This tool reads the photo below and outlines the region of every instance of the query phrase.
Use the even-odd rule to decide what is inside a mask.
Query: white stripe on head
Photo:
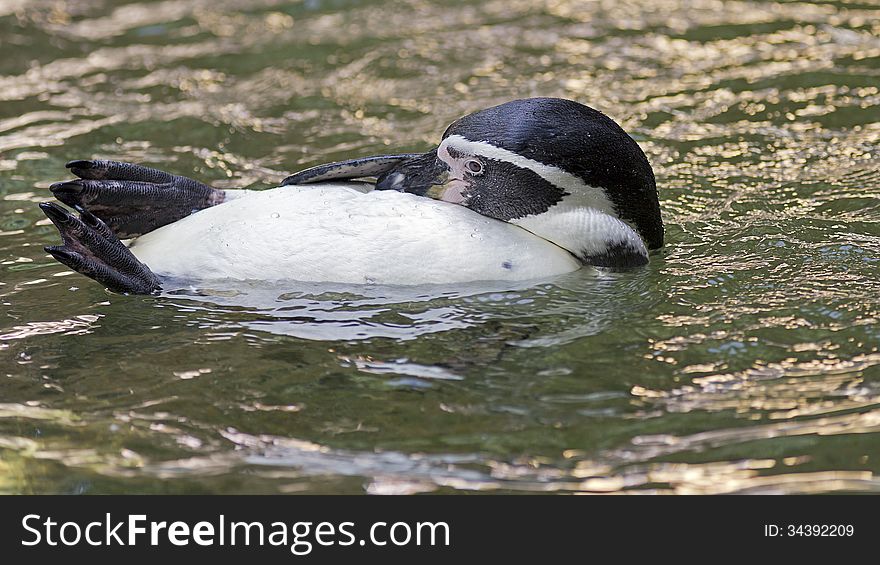
[[[506,162],[521,168],[532,171],[546,181],[570,194],[564,198],[563,202],[571,206],[592,208],[617,218],[617,214],[612,203],[605,193],[603,189],[586,184],[582,179],[556,166],[548,165],[496,146],[484,141],[472,141],[460,135],[451,135],[444,139],[438,148],[438,157],[451,166],[454,160],[446,148],[451,148],[459,152],[469,155],[480,156],[488,159]]]

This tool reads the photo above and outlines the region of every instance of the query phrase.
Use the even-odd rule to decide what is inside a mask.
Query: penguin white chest
[[[362,191],[347,184],[302,186],[286,186],[264,191],[244,191],[228,202],[199,212],[139,238],[130,246],[133,253],[159,275],[198,279],[289,280],[362,284],[411,284],[450,283],[487,280],[529,280],[577,270],[581,265],[568,252],[514,225],[488,218],[462,207],[393,191]]]

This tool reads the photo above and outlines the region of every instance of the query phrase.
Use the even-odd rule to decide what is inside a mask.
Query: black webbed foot
[[[170,174],[156,169],[128,163],[102,160],[73,160],[66,165],[79,179],[55,183],[49,187],[56,198],[71,207],[87,210],[99,218],[121,239],[139,236],[181,219],[197,211],[224,202],[225,192],[189,178]]]
[[[137,294],[151,294],[161,289],[159,280],[146,265],[140,262],[103,221],[91,213],[82,209],[79,218],[60,206],[49,202],[41,203],[40,207],[58,229],[62,238],[63,244],[59,246],[48,246],[44,249],[61,263],[80,273],[96,280],[114,292]]]

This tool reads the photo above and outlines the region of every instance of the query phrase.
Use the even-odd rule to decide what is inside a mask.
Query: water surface
[[[569,492],[780,493],[880,491],[880,7],[868,2],[626,1],[493,1],[219,0],[143,1],[0,0],[0,309],[0,493],[258,493]],[[460,115],[517,97],[565,96],[604,110],[637,138],[656,171],[669,241],[646,269],[621,274],[580,272],[528,285],[394,288],[301,284],[288,287],[218,284],[147,297],[115,296],[51,260],[41,247],[57,242],[57,233],[36,207],[71,158],[105,157],[144,163],[227,187],[269,187],[294,170],[326,161],[393,151],[422,151],[435,144],[446,125]]]

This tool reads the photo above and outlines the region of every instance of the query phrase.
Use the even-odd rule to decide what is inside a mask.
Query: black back
[[[512,101],[462,117],[449,126],[443,136],[460,135],[472,141],[484,141],[547,165],[555,166],[581,178],[586,184],[604,189],[620,218],[631,223],[641,234],[649,248],[654,249],[663,246],[664,232],[654,174],[641,148],[621,127],[603,113],[574,101],[552,98],[531,98]]]

